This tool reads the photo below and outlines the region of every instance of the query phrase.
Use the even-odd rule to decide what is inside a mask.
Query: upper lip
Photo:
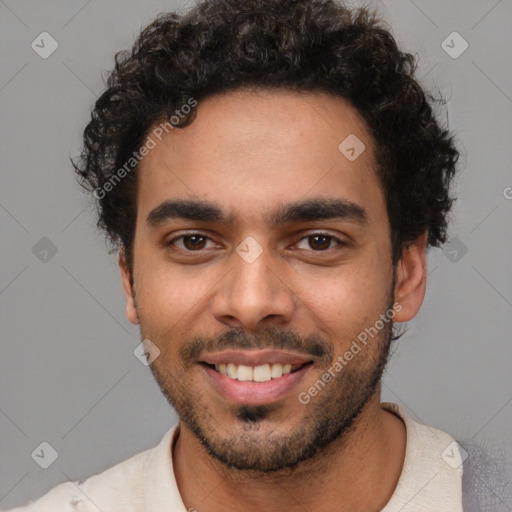
[[[263,350],[228,350],[206,354],[201,357],[199,362],[207,363],[212,365],[225,363],[227,364],[231,363],[240,365],[257,366],[267,364],[287,364],[298,365],[305,364],[313,360],[312,356],[296,354],[298,353],[265,349]]]

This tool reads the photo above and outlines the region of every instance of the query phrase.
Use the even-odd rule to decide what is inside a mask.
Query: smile
[[[208,366],[228,378],[242,382],[266,382],[274,379],[278,379],[285,375],[295,372],[304,366],[312,363],[312,361],[307,363],[291,365],[293,364],[268,363],[256,366],[251,366],[233,363],[221,363]]]

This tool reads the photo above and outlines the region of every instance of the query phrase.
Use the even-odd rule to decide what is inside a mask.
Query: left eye
[[[302,238],[300,242],[306,241],[311,249],[318,252],[327,250],[331,248],[331,243],[336,241],[336,245],[344,245],[342,241],[335,237],[327,234],[316,233]]]
[[[183,246],[177,246],[181,249],[188,251],[196,251],[204,249],[208,239],[210,241],[209,237],[196,233],[194,234],[186,235],[182,235],[171,240],[167,245],[174,245],[176,241],[181,240]]]

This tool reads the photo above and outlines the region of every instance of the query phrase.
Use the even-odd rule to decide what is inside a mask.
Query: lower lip
[[[251,381],[247,382],[235,380],[228,377],[206,365],[202,364],[200,365],[215,388],[223,397],[229,401],[237,404],[250,405],[254,406],[268,404],[276,401],[282,398],[291,392],[298,385],[313,364],[308,364],[293,373],[286,374],[281,377],[264,382],[255,382]]]

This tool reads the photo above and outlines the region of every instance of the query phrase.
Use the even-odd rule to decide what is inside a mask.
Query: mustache
[[[327,340],[318,334],[314,334],[304,337],[293,331],[280,329],[276,327],[266,327],[255,333],[246,333],[242,328],[238,327],[229,330],[216,337],[195,337],[190,341],[183,344],[179,351],[179,355],[184,364],[189,365],[196,363],[203,352],[216,352],[227,349],[257,349],[292,350],[310,355],[325,361],[330,361],[333,356],[333,347]]]

